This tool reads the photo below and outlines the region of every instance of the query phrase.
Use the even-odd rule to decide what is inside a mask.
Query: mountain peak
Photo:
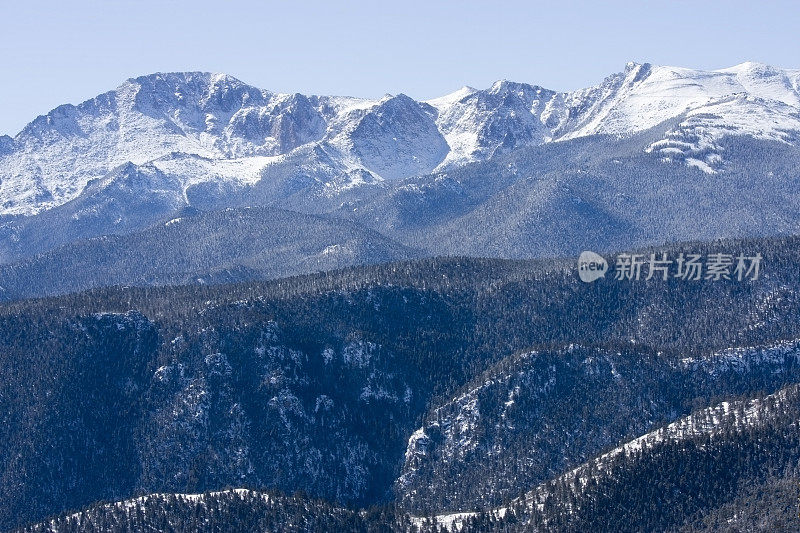
[[[718,72],[743,72],[754,71],[775,70],[779,70],[774,67],[770,65],[764,63],[753,61],[746,61],[733,66],[723,69],[719,69]]]
[[[188,95],[199,100],[210,99],[216,95],[227,94],[233,92],[243,96],[249,94],[249,99],[256,96],[265,97],[271,94],[269,91],[263,90],[247,84],[235,77],[222,73],[216,73],[194,71],[190,72],[159,72],[129,79],[118,88],[118,92],[125,90],[128,86],[132,85],[148,93],[163,94],[171,99],[174,95],[180,99]]]
[[[240,80],[227,74],[202,71],[176,71],[162,72],[161,71],[134,77],[126,81],[138,83],[170,82],[189,83],[195,81],[203,81],[210,83],[218,84],[222,82],[233,84],[244,84]]]
[[[10,136],[6,135],[0,135],[0,154],[12,151],[14,141]]]
[[[407,95],[403,93],[399,93],[396,95],[387,95],[381,100],[381,104],[396,105],[410,105],[417,106],[418,103],[413,99]]]
[[[437,108],[449,106],[479,91],[472,87],[466,85],[453,92],[437,98],[427,100],[424,102]]]
[[[651,62],[646,62],[628,61],[625,66],[625,71],[629,71],[634,70],[641,67],[650,68],[654,67]]]
[[[506,79],[501,79],[492,84],[488,92],[497,93],[525,91],[536,88],[534,86],[524,83],[511,81]]]
[[[500,97],[505,99],[509,98],[514,99],[521,99],[526,101],[537,99],[543,95],[551,95],[555,92],[537,85],[532,85],[525,83],[506,80],[499,80],[492,85],[484,94]]]

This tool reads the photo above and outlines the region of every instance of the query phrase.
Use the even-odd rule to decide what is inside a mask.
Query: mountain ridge
[[[725,69],[706,71],[632,63],[593,87],[564,93],[529,84],[501,80],[484,90],[464,88],[434,100],[418,101],[402,94],[375,99],[276,93],[249,85],[229,75],[198,72],[157,73],[129,79],[117,88],[76,105],[65,104],[35,119],[14,137],[0,137],[0,215],[33,214],[60,205],[82,193],[87,184],[122,163],[149,164],[173,152],[198,156],[213,162],[238,161],[252,170],[244,173],[183,168],[183,189],[199,182],[215,182],[240,187],[260,181],[265,169],[302,147],[320,147],[331,159],[326,162],[313,157],[313,149],[305,159],[312,167],[325,166],[330,169],[323,182],[339,188],[442,171],[527,146],[599,134],[623,136],[654,127],[665,120],[691,113],[659,143],[649,148],[666,160],[680,156],[708,173],[719,170],[720,152],[706,153],[722,135],[738,134],[793,143],[800,131],[800,70],[782,69],[749,62]]]
[[[451,468],[440,468],[433,452],[426,471],[443,491],[483,486],[489,489],[463,499],[461,509],[487,509],[485,497],[518,497],[564,469],[549,472],[547,460],[526,475],[487,477],[485,468],[472,470],[465,457],[493,452],[480,441],[504,445],[494,460],[506,466],[514,456],[523,461],[535,444],[548,455],[569,458],[566,469],[688,413],[732,398],[770,393],[798,381],[799,302],[796,275],[798,242],[796,238],[760,243],[770,268],[756,282],[696,284],[676,281],[667,292],[661,282],[589,285],[578,280],[572,264],[452,258],[360,267],[299,278],[221,286],[114,288],[0,305],[0,356],[7,371],[0,376],[0,453],[16,459],[3,465],[0,514],[3,527],[21,526],[70,509],[149,493],[214,491],[237,485],[297,492],[355,507],[398,501],[389,494],[409,449],[421,451],[414,432],[435,422],[468,439],[451,439],[457,451],[445,455]],[[688,381],[672,379],[675,371],[649,372],[677,362]],[[457,509],[431,499],[430,514]],[[622,401],[610,406],[603,389]],[[559,431],[559,427],[581,429],[578,433]],[[588,424],[610,418],[616,424]],[[573,445],[592,441],[588,449]],[[543,432],[527,431],[545,424]]]

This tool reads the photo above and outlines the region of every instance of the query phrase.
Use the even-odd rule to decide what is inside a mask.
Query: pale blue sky
[[[381,4],[361,1],[334,2],[86,1],[0,1],[0,133],[15,135],[28,121],[62,103],[77,103],[119,85],[124,79],[157,71],[200,70],[228,73],[254,85],[275,91],[374,97],[402,92],[421,99],[439,96],[465,85],[485,88],[498,79],[522,80],[562,91],[597,83],[606,75],[621,70],[628,60],[701,68],[721,68],[749,60],[800,69],[800,2],[773,2],[660,2],[582,1],[444,2],[411,0]]]

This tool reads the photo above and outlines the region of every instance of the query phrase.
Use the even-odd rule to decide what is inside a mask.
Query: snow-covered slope
[[[714,145],[714,141],[727,134],[744,134],[759,138],[788,141],[800,131],[800,70],[784,70],[757,63],[748,62],[723,70],[707,71],[629,63],[623,72],[609,76],[599,85],[569,93],[558,93],[534,86],[503,81],[482,92],[466,88],[446,97],[430,101],[439,111],[439,124],[452,148],[446,163],[483,159],[495,154],[497,149],[510,149],[518,146],[599,134],[622,136],[650,129],[671,118],[682,117],[679,125],[670,131],[666,139],[650,148],[669,156],[680,152],[688,157]],[[710,157],[707,165],[687,161],[709,171],[719,157]]]
[[[261,169],[277,156],[322,138],[325,134],[327,121],[343,102],[339,100],[292,95],[279,95],[249,86],[229,76],[203,73],[153,74],[129,80],[116,89],[76,106],[65,105],[37,118],[13,139],[13,143],[3,142],[0,163],[0,214],[30,214],[62,204],[76,197],[90,181],[101,178],[115,168],[128,162],[138,165],[161,159],[159,165],[182,177],[185,188],[199,181],[231,180],[245,184],[258,181]],[[179,158],[177,153],[196,157]]]
[[[725,135],[737,134],[794,143],[800,131],[800,70],[783,70],[751,62],[715,72],[629,63],[623,72],[609,76],[600,85],[572,92],[558,92],[526,84],[501,81],[482,91],[466,87],[444,97],[420,103],[402,94],[377,100],[270,93],[223,74],[193,73],[154,74],[126,81],[118,88],[76,106],[64,105],[33,121],[14,138],[0,136],[0,215],[34,214],[76,198],[90,182],[129,162],[139,166],[160,159],[159,170],[181,178],[183,189],[206,181],[239,189],[260,182],[270,166],[284,164],[286,155],[302,147],[299,158],[320,169],[323,184],[334,183],[333,192],[362,184],[417,175],[490,158],[518,147],[598,134],[623,136],[652,128],[672,118],[677,123],[647,149],[665,160],[678,160],[712,173],[722,169],[723,155],[715,142]]]
[[[569,131],[562,132],[564,137],[575,137],[598,133],[621,134],[648,129],[669,118],[679,116],[685,112],[715,103],[719,99],[739,95],[745,95],[790,106],[797,110],[800,106],[798,91],[800,70],[782,70],[756,63],[743,63],[732,68],[715,71],[704,71],[681,68],[629,63],[623,73],[612,75],[599,86],[575,92],[566,96],[568,107],[582,112],[574,114],[575,120],[567,123]]]
[[[442,166],[486,159],[524,145],[539,144],[551,140],[554,127],[560,124],[562,118],[563,100],[557,93],[540,87],[500,80],[486,90],[478,91],[466,87],[447,96],[429,101],[438,111],[437,122],[451,149]]]

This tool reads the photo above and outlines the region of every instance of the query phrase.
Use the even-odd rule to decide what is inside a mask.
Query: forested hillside
[[[760,252],[765,257],[760,279],[695,283],[681,279],[632,281],[605,279],[589,285],[578,280],[572,261],[525,261],[447,258],[383,264],[265,282],[207,286],[108,288],[45,299],[10,302],[0,306],[0,456],[9,458],[0,474],[0,519],[4,528],[24,525],[67,510],[152,493],[199,493],[237,487],[296,492],[351,510],[395,502],[413,516],[494,509],[632,439],[720,402],[769,395],[800,381],[800,316],[798,240],[792,238],[679,244],[666,250]],[[638,471],[663,471],[665,485],[682,483],[667,469],[688,459],[703,464],[721,454],[732,459],[730,484],[747,479],[784,494],[798,460],[792,423],[772,427],[737,428],[714,449],[687,449],[700,435],[613,467],[618,476],[594,479],[606,492],[582,492],[580,498],[636,496],[620,488],[658,477],[635,478]],[[762,501],[719,486],[726,498],[696,501],[654,521],[653,509],[639,507],[633,524],[658,528],[696,525],[696,515],[711,524],[737,501]],[[763,462],[747,462],[763,446],[769,449]],[[593,522],[592,514],[577,514],[571,520]]]

